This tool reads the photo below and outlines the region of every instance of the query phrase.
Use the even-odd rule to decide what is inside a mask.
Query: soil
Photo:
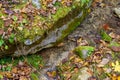
[[[99,29],[103,26],[107,24],[108,25],[114,29],[115,29],[115,30],[119,35],[120,33],[120,18],[118,18],[116,14],[114,12],[114,8],[116,8],[120,7],[120,0],[94,0],[94,2],[92,6],[91,7],[91,12],[87,17],[85,21],[79,26],[65,39],[64,40],[64,41],[57,46],[52,48],[41,50],[43,51],[38,52],[38,54],[43,55],[41,56],[45,59],[47,68],[43,69],[44,71],[43,73],[47,71],[48,70],[55,69],[55,65],[57,64],[58,64],[58,62],[62,61],[59,58],[65,59],[63,58],[65,58],[69,55],[69,51],[70,51],[76,47],[77,45],[76,39],[77,40],[81,37],[87,39],[91,45],[96,46],[98,45],[95,43],[95,39],[99,36],[97,36],[98,32]],[[61,55],[64,54],[66,55]],[[59,60],[60,60],[61,61],[57,61]]]

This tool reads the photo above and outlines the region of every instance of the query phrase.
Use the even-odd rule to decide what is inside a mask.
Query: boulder
[[[79,25],[90,11],[90,9],[89,8],[92,1],[90,0],[1,0],[0,3],[0,57],[5,56],[18,56],[22,55],[33,54],[45,48],[51,47],[56,45],[60,42],[71,32]]]

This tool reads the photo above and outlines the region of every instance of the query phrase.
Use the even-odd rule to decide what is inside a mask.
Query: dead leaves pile
[[[57,67],[57,70],[55,74],[53,74],[52,70],[51,72],[47,72],[47,74],[50,78],[54,79],[53,78],[59,79],[58,80],[60,79],[71,80],[74,74],[77,74],[82,67],[88,67],[88,73],[92,74],[90,75],[92,76],[88,79],[91,80],[120,80],[120,59],[119,61],[120,55],[120,34],[115,33],[115,30],[111,28],[110,28],[108,24],[104,24],[106,25],[103,25],[102,29],[104,30],[106,34],[104,35],[107,35],[103,38],[102,38],[103,35],[99,35],[101,36],[101,38],[97,39],[98,40],[96,44],[98,46],[96,46],[94,51],[93,54],[85,59],[81,59],[79,56],[74,53],[74,51],[71,51],[68,59],[64,59],[61,64]],[[88,41],[82,38],[78,39],[77,42],[78,46],[86,46],[90,45]],[[112,41],[105,41],[106,39],[104,41],[104,38],[107,38],[105,37],[109,37],[111,38],[110,40]],[[57,75],[57,78],[56,77]]]
[[[19,60],[19,64],[15,67],[11,67],[13,68],[9,71],[0,71],[0,78],[2,79],[6,79],[19,80],[30,80],[30,75],[32,71],[32,69],[27,63],[20,61]]]

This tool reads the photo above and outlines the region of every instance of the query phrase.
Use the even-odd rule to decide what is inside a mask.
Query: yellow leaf
[[[114,63],[111,64],[114,68],[115,64]]]
[[[117,80],[120,80],[120,76],[119,77],[118,75]]]
[[[114,71],[120,72],[120,65],[118,61],[114,62],[116,63],[112,63],[112,64]]]
[[[116,65],[119,65],[119,63],[120,62],[116,61]]]
[[[117,80],[117,76],[111,76],[112,80]]]

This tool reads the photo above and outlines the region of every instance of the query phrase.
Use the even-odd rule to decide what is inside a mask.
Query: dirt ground
[[[43,69],[45,70],[41,72],[45,73],[48,70],[53,69],[55,68],[55,64],[56,66],[61,60],[62,59],[66,58],[69,54],[69,51],[73,49],[73,48],[77,46],[76,40],[77,40],[81,37],[89,41],[90,44],[94,46],[98,46],[97,45],[95,42],[96,38],[100,36],[96,35],[98,34],[98,30],[101,29],[99,28],[106,24],[115,29],[115,33],[116,31],[119,35],[120,33],[120,18],[115,14],[114,9],[115,8],[116,8],[120,7],[120,0],[94,0],[94,2],[91,8],[91,12],[87,17],[85,21],[79,26],[61,43],[56,47],[51,48],[42,50],[43,51],[38,52],[38,54],[43,55],[41,56],[45,59],[47,68]],[[62,55],[63,54],[65,55]]]

